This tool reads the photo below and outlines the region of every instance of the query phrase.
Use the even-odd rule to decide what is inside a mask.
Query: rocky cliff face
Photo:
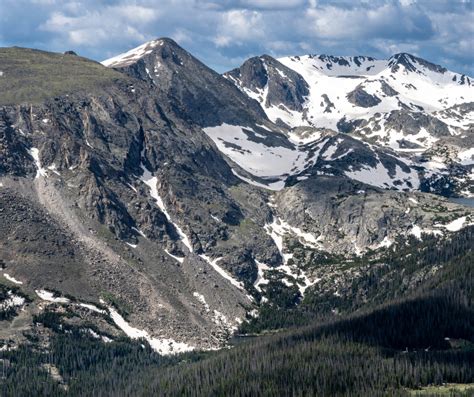
[[[271,294],[265,286],[270,276],[283,288],[291,288],[303,296],[308,288],[314,288],[319,278],[307,268],[314,268],[320,255],[338,257],[342,262],[369,250],[376,251],[396,247],[396,238],[431,233],[441,238],[474,221],[471,209],[419,191],[426,178],[424,170],[410,160],[396,155],[393,151],[328,129],[309,127],[290,130],[284,125],[272,124],[257,101],[247,96],[231,82],[237,72],[221,77],[168,39],[159,39],[106,62],[107,68],[79,57],[44,53],[26,63],[34,69],[28,89],[35,102],[12,95],[0,110],[0,258],[6,283],[16,280],[21,289],[35,298],[35,310],[42,310],[44,304],[67,306],[70,311],[84,310],[84,304],[93,305],[100,329],[115,322],[115,332],[144,337],[159,351],[165,353],[196,348],[212,348],[222,345],[231,332]],[[297,110],[308,89],[295,72],[261,58],[251,61],[239,78],[261,84],[275,80],[267,97],[269,105],[284,99],[286,108]],[[94,89],[75,86],[63,69],[50,66],[64,57],[72,67],[101,77]],[[8,69],[9,84],[15,81],[21,91],[23,69]],[[30,50],[5,51],[6,57],[31,58]],[[43,86],[44,69],[56,88],[48,93]],[[457,107],[450,110],[461,118],[468,109]]]
[[[268,55],[264,55],[260,57],[255,57],[248,60],[239,68],[226,73],[224,76],[234,83],[251,97],[257,99],[260,103],[264,102],[264,106],[268,108],[275,106],[282,106],[290,110],[299,111],[303,111],[303,104],[306,97],[309,93],[308,85],[304,79],[297,73],[282,64]]]

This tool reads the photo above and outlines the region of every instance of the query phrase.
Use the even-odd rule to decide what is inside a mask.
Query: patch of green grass
[[[106,291],[105,291],[101,293],[101,298],[106,302],[112,306],[126,319],[127,319],[131,311],[131,309],[127,303],[125,301],[111,293]]]
[[[0,48],[0,105],[12,105],[25,103],[32,104],[40,103],[47,99],[62,95],[75,93],[79,91],[94,92],[100,88],[121,79],[126,80],[126,76],[112,69],[107,68],[96,62],[79,56],[54,53],[24,48],[14,47],[10,48]]]
[[[469,384],[448,384],[436,386],[435,385],[431,386],[423,387],[417,390],[410,389],[409,391],[410,395],[415,396],[470,396],[474,395],[474,382]]]

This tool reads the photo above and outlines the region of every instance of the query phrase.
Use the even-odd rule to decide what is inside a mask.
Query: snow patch
[[[290,175],[297,174],[304,170],[305,166],[308,161],[308,154],[297,147],[289,141],[285,139],[285,146],[274,146],[251,139],[255,132],[251,127],[231,125],[224,123],[220,126],[204,128],[204,132],[212,139],[220,151],[246,171],[255,176],[262,178],[282,178]]]
[[[23,283],[24,282],[20,281],[6,273],[3,273],[3,276],[8,280],[13,283],[18,285],[22,285]]]
[[[265,271],[271,269],[269,266],[255,259],[255,262],[257,266],[258,272],[257,278],[254,284],[254,286],[257,290],[257,291],[261,292],[261,285],[263,285],[268,284],[269,280],[265,278]]]
[[[95,305],[83,303],[79,303],[79,306],[83,307],[95,312],[102,314],[106,314],[108,313],[104,310],[102,310],[95,306]]]
[[[108,308],[111,317],[114,322],[126,335],[132,339],[138,339],[142,338],[146,340],[152,348],[154,350],[160,354],[165,355],[171,355],[194,350],[194,347],[182,342],[176,342],[175,340],[167,338],[157,338],[151,337],[147,331],[136,328],[130,325],[116,310],[111,307]]]
[[[388,248],[393,245],[393,241],[388,238],[388,236],[385,236],[383,240],[377,245],[376,249],[383,248]]]
[[[35,292],[42,300],[51,302],[60,303],[68,303],[71,301],[67,298],[63,297],[55,297],[53,293],[49,291],[45,290],[35,290]]]
[[[33,147],[28,150],[28,151],[31,156],[34,160],[37,168],[36,178],[42,177],[46,177],[47,176],[47,172],[43,167],[42,169],[41,163],[39,157],[39,149],[34,147]]]
[[[416,171],[410,169],[409,173],[403,172],[397,164],[396,169],[396,175],[393,177],[390,176],[386,167],[379,161],[375,167],[371,167],[367,165],[363,165],[359,170],[351,171],[345,171],[345,175],[350,178],[370,185],[386,189],[389,188],[394,188],[398,190],[413,190],[419,188],[419,179]],[[401,182],[400,184],[394,184],[395,180]]]
[[[474,222],[469,222],[467,216],[463,216],[461,217],[456,219],[449,223],[445,225],[437,224],[434,226],[444,228],[449,231],[451,232],[455,232],[460,230],[465,227],[469,226],[474,225]]]
[[[153,52],[154,48],[155,48],[164,44],[161,40],[154,40],[143,44],[129,51],[108,59],[101,62],[104,66],[109,67],[123,67],[131,64],[135,62],[141,58]]]
[[[462,165],[474,165],[474,148],[471,148],[469,149],[458,153],[458,157],[459,161]]]
[[[23,306],[25,302],[24,298],[18,295],[14,295],[12,291],[7,291],[7,298],[0,302],[0,310],[10,309],[8,308]]]
[[[193,296],[205,307],[206,312],[209,312],[210,310],[210,308],[206,301],[204,296],[203,295],[198,293],[199,292],[193,292]]]

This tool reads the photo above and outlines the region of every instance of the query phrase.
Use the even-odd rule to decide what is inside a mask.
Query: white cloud
[[[306,2],[306,0],[241,0],[237,3],[243,7],[252,8],[267,9],[271,10],[280,9],[289,9],[304,5]]]
[[[428,37],[432,31],[430,21],[417,12],[412,10],[408,11],[394,3],[389,3],[371,8],[359,6],[360,7],[345,8],[334,6],[311,7],[306,12],[304,28],[315,36],[327,39],[358,39],[384,37],[423,36]]]
[[[410,0],[166,0],[21,0],[0,0],[0,40],[4,46],[14,45],[27,46],[56,51],[72,49],[82,55],[100,60],[125,51],[155,37],[170,36],[204,61],[222,71],[235,67],[240,60],[264,53],[279,56],[309,53],[325,53],[339,55],[363,54],[384,57],[400,50],[414,53],[441,65],[448,58],[452,69],[472,74],[474,31],[472,2]]]
[[[172,38],[178,43],[182,44],[191,43],[192,41],[192,33],[188,31],[185,29],[177,29],[171,35]]]
[[[76,2],[69,7],[70,15],[65,12],[53,12],[47,20],[41,25],[39,29],[47,32],[52,32],[62,36],[66,36],[71,45],[81,45],[85,44],[94,45],[99,45],[108,41],[114,38],[119,39],[140,41],[146,40],[146,36],[141,32],[141,26],[148,24],[158,19],[160,15],[159,11],[151,8],[135,5],[126,5],[109,6],[90,11],[86,8],[80,8]]]
[[[232,10],[222,13],[218,27],[218,33],[214,40],[215,44],[219,47],[224,47],[230,45],[231,43],[240,44],[246,41],[260,39],[264,36],[264,30],[262,14],[260,12],[247,10]]]

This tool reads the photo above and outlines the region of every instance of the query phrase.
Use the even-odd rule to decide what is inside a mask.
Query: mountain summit
[[[255,121],[266,117],[259,105],[238,90],[228,81],[200,61],[169,38],[163,38],[148,42],[126,53],[102,62],[106,66],[111,67],[130,76],[153,84],[155,90],[167,97],[176,112],[203,127],[219,124],[226,120],[236,124]],[[206,113],[205,109],[214,109]]]

